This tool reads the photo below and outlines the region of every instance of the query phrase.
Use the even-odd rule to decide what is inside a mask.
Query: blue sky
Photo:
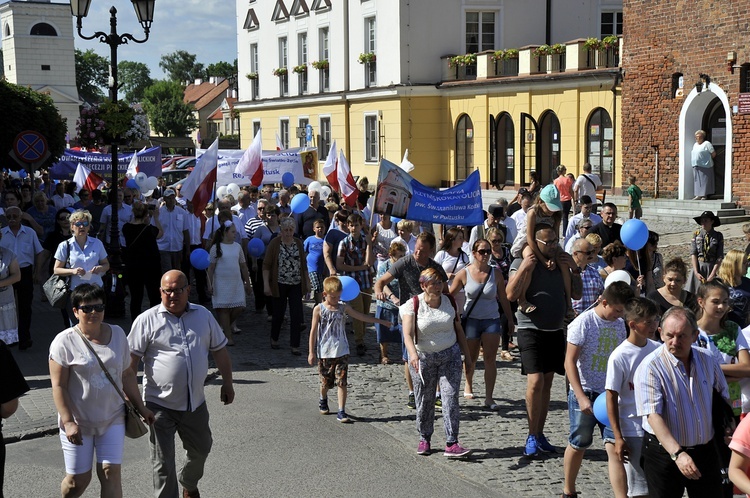
[[[236,27],[236,2],[228,0],[157,0],[155,4],[155,14],[149,40],[143,44],[129,43],[118,48],[118,59],[143,62],[150,68],[152,78],[161,79],[166,76],[158,65],[162,55],[180,50],[184,50],[197,56],[196,60],[205,66],[220,61],[232,62],[237,56]],[[83,35],[90,36],[96,31],[109,32],[109,9],[113,6],[117,9],[118,33],[131,33],[137,38],[142,38],[143,31],[137,21],[135,11],[130,0],[92,0],[88,16],[83,19]],[[87,41],[75,34],[75,47],[83,51],[91,48],[101,55],[109,57],[111,47],[97,40]]]

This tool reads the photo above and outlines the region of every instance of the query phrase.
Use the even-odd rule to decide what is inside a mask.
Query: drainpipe
[[[351,152],[350,129],[350,121],[351,103],[348,98],[347,94],[350,89],[350,65],[349,61],[350,57],[349,10],[349,0],[343,2],[344,40],[344,91],[347,96],[345,100],[345,137],[346,139],[344,144],[345,154],[350,164],[352,163]]]
[[[651,146],[654,150],[655,157],[654,180],[654,197],[655,199],[659,198],[658,184],[659,174],[659,145],[653,145]]]
[[[552,0],[546,0],[546,15],[545,38],[545,42],[548,46],[552,44],[551,37],[551,20]]]

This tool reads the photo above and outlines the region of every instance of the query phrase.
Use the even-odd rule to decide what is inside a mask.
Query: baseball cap
[[[562,205],[560,199],[559,192],[553,184],[549,184],[542,189],[539,196],[542,201],[546,204],[548,209],[554,212],[562,210]]]
[[[174,196],[176,195],[175,190],[171,188],[167,189],[166,189],[163,194],[163,197]]]

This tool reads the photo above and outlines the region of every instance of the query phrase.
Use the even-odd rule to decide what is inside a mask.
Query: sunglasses
[[[84,313],[88,314],[94,312],[101,313],[99,312],[104,312],[105,308],[105,304],[95,304],[91,305],[81,305],[77,307],[78,310]]]
[[[79,227],[87,227],[89,226],[89,222],[87,221],[80,221],[74,223],[74,226]]]
[[[586,255],[586,256],[590,256],[595,253],[595,250],[591,249],[593,250],[585,251],[576,251],[576,253],[582,253]]]
[[[481,249],[476,251],[479,254],[483,255],[487,255],[491,254],[492,251],[489,249]]]

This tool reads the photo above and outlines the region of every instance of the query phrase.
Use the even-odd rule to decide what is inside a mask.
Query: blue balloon
[[[345,276],[340,276],[338,277],[342,284],[342,288],[341,301],[350,301],[356,298],[360,293],[360,289],[359,285],[356,280],[351,277]]]
[[[198,248],[192,251],[190,257],[190,261],[193,267],[198,270],[204,270],[208,268],[210,264],[210,258],[209,254],[206,250]]]
[[[598,422],[606,426],[607,427],[611,428],[609,417],[607,412],[606,399],[606,392],[602,392],[596,399],[593,406],[593,412]]]
[[[638,219],[628,219],[623,225],[621,229],[620,236],[623,243],[626,247],[632,250],[637,251],[644,247],[647,242],[649,234],[648,232],[648,228],[644,222]]]
[[[135,179],[128,179],[126,183],[126,187],[132,189],[139,189],[139,187]]]
[[[290,206],[293,213],[298,214],[305,212],[310,205],[310,200],[308,196],[302,193],[299,193],[293,197],[290,203]]]
[[[23,179],[27,177],[28,175],[27,171],[25,169],[21,169],[20,171],[19,169],[19,177]]]
[[[294,177],[293,173],[289,172],[287,172],[282,175],[282,183],[285,188],[287,188],[291,187],[294,183]]]
[[[257,258],[261,257],[264,253],[266,248],[262,240],[257,238],[252,238],[248,243],[248,251],[250,255]]]

